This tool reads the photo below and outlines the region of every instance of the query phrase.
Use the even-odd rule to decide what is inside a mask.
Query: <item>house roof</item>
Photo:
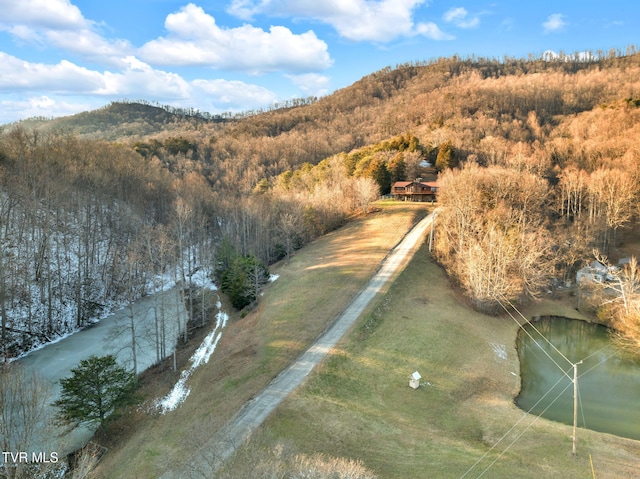
[[[609,268],[599,261],[594,260],[590,263],[588,267],[594,270],[596,270],[607,273]]]
[[[439,184],[436,182],[428,182],[406,181],[398,181],[393,184],[393,188],[404,188],[413,184],[427,187],[432,188],[438,188]]]

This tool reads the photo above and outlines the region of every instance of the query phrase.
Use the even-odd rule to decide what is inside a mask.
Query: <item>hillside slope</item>
[[[194,450],[206,443],[225,422],[236,414],[242,405],[261,390],[283,369],[306,349],[350,303],[354,297],[365,285],[389,250],[400,241],[404,232],[426,213],[424,205],[408,204],[390,204],[373,214],[358,219],[308,245],[291,258],[290,263],[284,261],[272,269],[280,278],[268,286],[258,307],[242,314],[230,311],[230,318],[217,349],[208,364],[195,372],[189,385],[191,392],[188,401],[175,411],[159,417],[147,414],[144,405],[114,425],[105,444],[111,451],[99,465],[99,477],[112,479],[120,477],[156,478],[165,471],[189,462]],[[144,392],[149,402],[166,394],[180,374],[160,374],[157,370],[146,378]]]
[[[113,141],[120,141],[126,139],[137,139],[155,135],[162,132],[180,134],[204,128],[212,128],[226,121],[222,116],[214,117],[207,115],[203,115],[193,110],[184,110],[138,102],[113,102],[99,109],[68,116],[51,119],[34,118],[21,121],[15,124],[28,129],[37,129],[43,132],[53,132],[58,131],[71,132],[83,138]]]
[[[146,244],[147,252],[160,246],[167,237],[173,242],[187,241],[190,256],[195,260],[194,244],[208,244],[213,255],[224,238],[240,255],[254,254],[266,262],[276,261],[304,243],[344,223],[347,216],[365,208],[376,184],[386,194],[393,180],[416,178],[421,160],[428,159],[441,169],[472,163],[530,173],[546,180],[553,188],[572,168],[590,174],[601,168],[623,169],[637,184],[640,161],[637,145],[640,134],[640,55],[582,62],[570,57],[553,61],[507,59],[503,61],[451,58],[381,70],[324,98],[229,121],[145,104],[115,103],[102,109],[52,121],[6,127],[0,135],[0,161],[3,192],[1,209],[6,273],[0,277],[8,313],[3,315],[3,344],[9,343],[7,331],[11,328],[39,335],[60,331],[56,304],[75,304],[77,324],[85,320],[84,308],[122,294],[113,280],[125,266],[124,252],[133,256]],[[560,202],[565,190],[549,191],[548,218],[567,208]],[[170,262],[175,265],[187,256],[171,246]],[[102,263],[98,251],[103,247],[118,259]],[[83,235],[82,248],[71,248],[69,237]],[[137,275],[142,279],[154,265],[148,264]],[[77,268],[62,264],[77,256]],[[94,287],[108,279],[105,288]],[[109,143],[94,137],[114,139]]]

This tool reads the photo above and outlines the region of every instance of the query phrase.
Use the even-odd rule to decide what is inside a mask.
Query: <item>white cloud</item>
[[[456,26],[463,29],[474,28],[478,26],[480,22],[479,17],[469,17],[468,12],[465,8],[461,7],[449,9],[443,16],[443,20],[448,23],[452,23]]]
[[[244,20],[251,20],[255,14],[267,8],[270,2],[269,0],[261,1],[257,4],[252,0],[232,0],[227,10],[228,13]]]
[[[190,3],[176,13],[168,15],[164,23],[169,35],[149,42],[142,46],[139,51],[140,57],[150,63],[160,65],[192,65],[209,66],[214,68],[247,71],[255,74],[272,71],[283,70],[294,72],[313,71],[328,68],[332,63],[325,41],[318,39],[313,31],[294,35],[288,28],[280,26],[272,26],[268,32],[250,25],[227,29],[217,26],[213,17],[204,12],[202,8]]]
[[[47,41],[57,47],[76,54],[85,59],[114,66],[118,64],[121,58],[131,54],[133,50],[129,42],[125,40],[107,40],[95,32],[86,29],[77,31],[50,31],[46,33]]]
[[[192,82],[197,95],[208,98],[211,105],[216,109],[224,109],[230,107],[235,110],[242,110],[254,108],[258,105],[266,106],[275,102],[276,98],[275,94],[266,88],[257,85],[253,85],[240,81],[230,81],[221,79],[205,80],[200,79]]]
[[[566,16],[560,13],[556,13],[550,15],[547,19],[542,25],[545,33],[551,33],[560,31],[568,24],[563,20]]]
[[[0,91],[5,92],[28,91],[43,91],[60,94],[76,94],[121,97],[133,95],[160,98],[184,98],[189,96],[189,83],[176,74],[154,69],[133,57],[123,59],[124,69],[116,72],[97,72],[64,60],[56,64],[30,63],[0,52],[0,62],[3,66],[3,73],[0,77]]]
[[[0,0],[0,9],[2,12],[0,19],[0,29],[11,30],[13,25],[28,26],[34,28],[49,30],[66,30],[71,29],[86,28],[88,24],[79,9],[67,0]]]
[[[506,18],[501,22],[500,27],[500,31],[512,31],[515,27],[516,23],[514,19],[509,17],[510,18]]]
[[[4,53],[0,52],[0,62],[3,66],[3,73],[0,77],[0,124],[31,116],[58,116],[96,108],[107,99],[114,100],[125,98],[150,98],[186,108],[196,106],[201,110],[214,113],[220,111],[240,111],[273,104],[276,100],[276,95],[264,87],[240,81],[230,81],[219,79],[197,79],[189,81],[177,74],[156,69],[133,56],[126,57],[122,62],[124,68],[120,70],[97,72],[64,60],[56,64],[30,63]],[[76,104],[63,99],[84,97]],[[14,99],[20,95],[26,98]]]
[[[60,94],[94,95],[106,97],[148,97],[164,99],[190,99],[194,94],[194,89],[212,95],[224,104],[237,103],[244,92],[247,101],[240,102],[244,105],[276,101],[274,94],[262,87],[239,81],[209,80],[196,79],[188,82],[178,74],[155,69],[135,57],[126,57],[122,63],[127,66],[122,70],[114,72],[109,71],[101,72],[93,71],[64,60],[57,64],[30,63],[0,52],[0,63],[5,68],[0,76],[0,92],[35,91],[44,91]]]
[[[128,57],[123,60],[127,67],[121,72],[104,72],[105,87],[95,93],[102,95],[117,96],[140,96],[165,99],[180,99],[190,97],[190,84],[178,74],[155,69],[134,57]]]
[[[6,31],[21,41],[35,43],[48,47],[59,48],[78,55],[84,58],[113,65],[122,57],[131,53],[131,45],[126,40],[107,40],[99,32],[96,23],[86,19],[78,8],[67,0],[0,0],[0,31]]]
[[[68,92],[92,92],[104,86],[104,78],[100,73],[93,71],[64,60],[56,64],[30,63],[4,53],[0,51],[0,62],[3,66],[3,71],[0,77],[0,91],[25,91],[44,90],[61,93]]]
[[[326,76],[314,73],[306,73],[308,74],[294,75],[286,75],[300,90],[300,91],[307,96],[322,96],[328,93],[330,84],[330,79]]]
[[[416,26],[416,33],[434,40],[451,40],[455,38],[455,37],[440,30],[438,26],[434,23],[430,22],[428,23],[421,23]]]
[[[370,0],[327,0],[320,2],[311,0],[233,0],[227,10],[229,13],[245,20],[249,20],[258,14],[264,14],[289,17],[306,17],[319,18],[335,16],[351,15],[355,15],[361,12],[362,8],[362,4]]]
[[[50,117],[65,116],[92,109],[98,108],[101,104],[97,103],[93,104],[89,103],[85,100],[76,102],[70,101],[52,96],[44,95],[36,96],[19,99],[14,99],[10,97],[3,99],[0,96],[0,124],[8,123],[22,119],[33,117]]]
[[[78,94],[121,97],[132,95],[152,96],[158,98],[181,98],[188,97],[190,88],[187,82],[178,75],[154,69],[133,57],[123,59],[124,69],[117,72],[97,72],[64,60],[56,64],[30,63],[0,52],[0,62],[3,66],[3,73],[0,77],[0,91],[5,92],[28,91],[42,91],[61,94]]]
[[[451,39],[453,37],[441,31],[435,23],[415,23],[413,18],[416,9],[427,2],[423,0],[327,0],[321,2],[311,0],[233,0],[228,10],[229,13],[244,19],[249,19],[258,14],[279,16],[311,18],[330,25],[344,38],[354,41],[388,42],[404,37],[423,35],[436,40]]]

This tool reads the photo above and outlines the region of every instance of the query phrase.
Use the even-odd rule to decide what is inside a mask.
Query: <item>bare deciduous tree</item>
[[[589,185],[592,197],[600,216],[604,219],[607,228],[603,242],[603,250],[607,252],[610,242],[610,231],[613,231],[615,244],[617,230],[629,222],[635,210],[637,195],[637,187],[636,183],[628,172],[616,169],[600,168],[592,173]]]
[[[283,212],[279,217],[279,221],[276,228],[283,238],[287,264],[290,260],[290,256],[294,245],[294,240],[298,234],[300,236],[302,222],[300,216],[290,212]]]
[[[380,187],[372,178],[360,177],[354,179],[355,200],[357,205],[365,215],[368,211],[369,207],[372,202],[379,198],[380,194]]]
[[[475,307],[481,311],[495,312],[501,300],[517,301],[536,295],[541,286],[550,275],[548,260],[549,243],[544,225],[544,211],[543,206],[547,191],[546,185],[535,175],[497,167],[481,168],[472,163],[463,169],[445,172],[440,181],[442,194],[439,199],[442,206],[438,221],[439,225],[436,237],[435,252],[437,257],[468,293]]]
[[[49,442],[54,430],[47,416],[48,404],[51,398],[50,388],[46,382],[34,374],[27,374],[18,366],[0,364],[0,446],[3,452],[16,454],[20,453],[27,453],[29,464],[22,460],[17,461],[4,461],[4,456],[0,458],[0,476],[12,479],[35,477],[42,477],[46,470],[55,467],[55,463],[43,464],[32,464],[33,452],[37,455],[46,451],[47,458],[52,450]]]
[[[611,268],[608,264],[606,257],[598,255],[597,259],[609,267],[610,275],[614,280],[598,285],[601,293],[599,296],[601,303],[598,310],[598,316],[612,325],[614,332],[613,336],[615,341],[620,347],[636,354],[640,353],[640,268],[635,257],[631,257],[629,263],[622,269]]]

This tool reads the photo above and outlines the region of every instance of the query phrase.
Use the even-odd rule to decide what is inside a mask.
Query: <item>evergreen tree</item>
[[[435,166],[439,172],[456,167],[458,164],[455,152],[455,149],[450,140],[448,140],[440,145],[437,156]]]
[[[229,297],[233,306],[237,309],[241,309],[257,300],[262,285],[268,282],[270,274],[267,266],[261,261],[253,255],[244,256],[236,255],[228,268],[222,272],[220,278],[221,290],[226,293]]]
[[[406,164],[404,160],[404,155],[401,153],[397,153],[389,162],[387,168],[391,175],[391,182],[393,183],[397,181],[403,181],[407,179]]]
[[[135,374],[130,372],[118,365],[113,354],[100,357],[94,355],[81,361],[78,367],[71,369],[72,376],[60,380],[62,390],[60,399],[53,403],[59,409],[57,419],[59,423],[76,426],[82,424],[103,426],[110,415],[120,406],[128,404],[134,398],[135,382]]]
[[[367,176],[373,179],[379,186],[381,195],[388,194],[391,190],[391,186],[392,176],[387,167],[385,161],[380,158],[374,158],[369,167],[368,174]]]

